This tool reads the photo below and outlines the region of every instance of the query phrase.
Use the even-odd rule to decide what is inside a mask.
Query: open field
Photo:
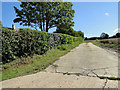
[[[120,43],[119,45],[120,41],[120,38],[112,38],[110,39],[106,39],[92,40],[87,40],[84,42],[88,42],[86,43],[90,42],[94,43],[93,44],[103,48],[109,49],[114,51],[117,52],[120,50]]]
[[[108,41],[110,43],[118,44],[120,39],[120,38],[112,38],[108,39],[100,39],[97,41]],[[95,41],[97,40],[85,40],[85,42],[90,42]]]

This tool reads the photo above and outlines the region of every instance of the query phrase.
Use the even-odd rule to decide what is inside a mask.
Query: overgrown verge
[[[48,66],[58,59],[60,56],[64,55],[72,49],[77,46],[82,42],[83,42],[83,38],[79,37],[74,37],[69,35],[61,34],[55,34],[43,32],[38,31],[34,30],[26,29],[22,29],[18,31],[14,31],[6,29],[3,29],[2,32],[2,64],[3,62],[2,69],[2,80],[4,80],[16,77],[21,76],[38,72],[43,70]]]
[[[14,62],[7,63],[2,66],[2,80],[4,80],[16,77],[25,75],[35,73],[43,70],[48,66],[58,59],[59,59],[60,56],[64,55],[72,49],[80,44],[80,42],[75,42],[71,44],[68,44],[60,46],[53,48],[46,53],[47,54],[39,55],[35,55],[32,57],[23,58],[12,61]]]
[[[120,51],[120,45],[117,39],[115,40],[96,40],[92,42],[94,45],[104,48],[106,48],[114,50],[117,52]]]

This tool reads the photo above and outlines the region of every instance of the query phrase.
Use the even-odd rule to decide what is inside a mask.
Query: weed
[[[52,66],[57,67],[59,66],[55,64]]]
[[[104,79],[108,77],[103,76],[99,76],[100,79]]]
[[[120,80],[120,78],[112,77],[108,77],[109,80]]]
[[[110,80],[120,80],[120,78],[112,77],[100,76],[98,77],[101,79],[106,79],[106,78]]]

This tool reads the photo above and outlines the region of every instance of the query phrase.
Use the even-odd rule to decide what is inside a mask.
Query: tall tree
[[[73,21],[72,17],[74,16],[74,10],[72,10],[72,3],[68,2],[38,2],[40,3],[36,2],[21,2],[20,6],[22,9],[20,10],[15,7],[14,6],[15,11],[17,14],[16,16],[19,18],[14,19],[15,24],[17,22],[21,23],[19,24],[21,25],[34,27],[35,29],[39,29],[38,28],[42,31],[44,31],[48,32],[49,29],[54,27],[58,27],[62,24],[70,23],[66,25],[73,26],[74,22],[73,24],[72,19]]]

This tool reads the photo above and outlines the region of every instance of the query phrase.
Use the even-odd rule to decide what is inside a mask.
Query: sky
[[[74,29],[76,30],[80,30],[84,32],[85,34],[85,36],[90,37],[101,36],[99,35],[103,32],[108,33],[111,37],[111,35],[115,34],[115,31],[118,27],[118,3],[112,2],[105,2],[107,3],[103,2],[79,2],[75,3],[77,2],[73,3],[73,8],[75,11],[75,17],[73,18],[75,23],[75,25]]]
[[[116,2],[72,2],[73,4],[73,10],[75,10],[75,12],[73,20],[75,23],[74,27],[72,28],[77,31],[81,30],[83,33],[84,31],[85,37],[99,37],[102,32],[104,32],[110,35],[111,36],[115,34],[120,28],[118,28],[118,3]],[[20,8],[20,3],[18,2],[2,2],[2,23],[4,27],[12,27],[12,24],[15,24],[16,27],[23,28],[27,28],[27,27],[20,25],[18,24],[20,23],[15,23],[12,21],[16,18],[16,14],[13,7],[16,6],[18,8]],[[52,28],[52,29],[48,31],[51,33],[56,30],[56,28]]]

